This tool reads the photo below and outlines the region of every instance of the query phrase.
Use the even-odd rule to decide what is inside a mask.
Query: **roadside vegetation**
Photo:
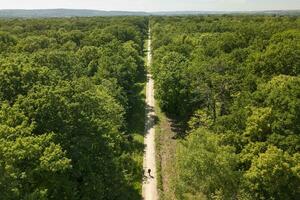
[[[148,19],[143,17],[96,17],[94,18],[35,19],[22,20],[18,19],[0,21],[0,199],[12,200],[21,199],[141,199],[141,194],[144,118],[144,102],[143,91],[145,79],[143,52],[144,41],[147,36]]]
[[[300,17],[244,16],[191,16],[189,17],[151,17],[151,23],[153,38],[153,61],[152,72],[155,80],[156,98],[161,109],[179,128],[177,140],[176,162],[172,163],[177,172],[171,177],[173,183],[170,190],[174,191],[176,199],[245,199],[252,200],[256,199],[297,200],[300,195],[300,122]],[[168,173],[162,170],[161,174]]]

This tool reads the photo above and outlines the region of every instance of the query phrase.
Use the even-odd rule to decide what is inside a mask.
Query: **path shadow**
[[[147,176],[148,175],[143,174],[143,182],[144,184],[148,184],[150,179],[154,179],[155,177],[151,175]]]
[[[172,139],[176,140],[177,139],[184,139],[187,135],[186,131],[184,130],[187,130],[187,125],[186,120],[179,118],[173,115],[167,114],[166,115],[171,128],[171,130],[174,134],[174,136],[172,136]]]
[[[147,135],[150,129],[154,128],[159,122],[159,118],[155,115],[155,110],[153,106],[146,105],[146,114],[145,121],[146,119],[145,130],[145,135]]]
[[[154,176],[150,175],[148,176],[152,179],[156,178]]]
[[[128,127],[126,132],[129,134],[133,134],[133,133],[141,135],[144,135],[145,117],[144,117],[146,113],[146,104],[145,99],[146,101],[146,96],[144,92],[144,90],[147,79],[145,65],[138,70],[138,72],[137,79],[135,84],[132,86],[132,90],[128,95],[128,104],[129,108],[126,117],[128,123]]]
[[[145,101],[146,98],[144,90],[147,78],[146,76],[145,65],[141,64],[138,70],[138,74],[136,75],[136,79],[135,84],[131,86],[127,92],[128,102],[128,109],[125,116],[127,124],[124,129],[124,140],[125,140],[123,149],[126,149],[126,160],[123,164],[127,174],[127,179],[126,181],[130,183],[130,187],[134,190],[128,195],[133,197],[129,199],[141,199],[140,188],[137,188],[137,185],[140,184],[143,177],[141,170],[143,167],[142,156],[145,146],[142,139],[144,135],[145,125],[146,104]]]

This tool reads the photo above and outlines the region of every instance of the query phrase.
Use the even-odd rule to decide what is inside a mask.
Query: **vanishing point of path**
[[[143,190],[143,200],[158,200],[157,185],[156,165],[155,156],[156,156],[155,151],[155,127],[154,129],[155,122],[154,118],[155,116],[154,105],[155,107],[154,92],[154,82],[151,75],[148,70],[147,78],[146,93],[146,110],[145,133],[144,142],[145,146],[144,157],[143,167],[144,171]],[[147,51],[147,65],[149,69],[152,57],[151,52],[151,32],[149,28],[149,35]],[[148,174],[148,169],[151,169],[151,175]]]

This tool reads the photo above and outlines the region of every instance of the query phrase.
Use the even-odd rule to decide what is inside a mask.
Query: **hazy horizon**
[[[99,1],[95,0],[66,0],[62,1],[58,0],[28,0],[22,3],[18,0],[12,0],[8,1],[0,0],[0,9],[89,9],[94,10],[117,11],[143,11],[147,12],[166,11],[253,11],[276,10],[300,10],[300,0],[267,0],[263,1],[255,0],[188,0],[184,1],[176,0],[167,0],[163,1],[155,0],[103,0]]]

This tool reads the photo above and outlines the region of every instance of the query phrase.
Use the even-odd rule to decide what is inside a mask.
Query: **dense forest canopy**
[[[175,194],[178,199],[289,199],[299,199],[300,195],[300,56],[300,17],[240,16],[211,16],[205,17],[195,16],[193,17],[151,17],[151,24],[153,35],[154,61],[152,68],[156,86],[156,96],[162,109],[172,118],[176,119],[182,128],[182,142],[178,145],[176,159],[176,167],[177,173],[173,181]]]
[[[177,199],[201,199],[274,200],[299,199],[300,191],[300,18],[295,16],[215,16],[150,17],[109,17],[34,19],[0,19],[0,199],[14,200],[57,199],[141,199],[142,170],[141,159],[137,158],[143,151],[144,146],[134,138],[132,124],[137,124],[139,119],[144,129],[144,113],[140,113],[138,120],[132,120],[141,107],[135,90],[139,81],[144,78],[144,47],[150,25],[152,35],[153,64],[150,70],[155,80],[155,96],[161,109],[179,125],[176,159],[172,185]]]
[[[128,199],[140,197],[141,165],[133,158],[137,150],[134,145],[128,138],[128,123],[133,107],[133,97],[132,88],[144,69],[143,52],[143,47],[148,27],[148,19],[141,17],[120,17],[102,18],[45,19],[18,20],[0,20],[0,159],[0,199]]]

